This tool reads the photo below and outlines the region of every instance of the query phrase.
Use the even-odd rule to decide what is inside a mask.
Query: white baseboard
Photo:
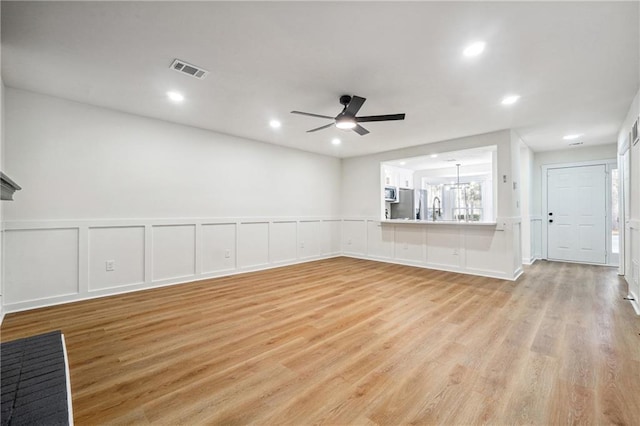
[[[115,287],[105,290],[86,293],[80,293],[43,299],[39,299],[11,304],[7,304],[3,308],[2,318],[7,313],[12,313],[76,302],[95,299],[104,297],[124,294],[151,289],[190,283],[212,279],[271,269],[338,257],[342,254],[328,254],[311,258],[299,259],[288,262],[280,262],[252,267],[221,271],[220,273],[210,273],[181,277],[171,280],[167,280]]]
[[[522,273],[521,268],[512,272],[509,265],[502,265],[504,250],[495,237],[504,238],[504,231],[496,231],[487,227],[446,226],[433,228],[388,224],[381,229],[369,225],[381,227],[379,219],[361,218],[293,218],[189,218],[118,220],[11,222],[5,223],[4,237],[5,253],[12,254],[9,264],[14,271],[9,294],[3,295],[4,310],[3,314],[226,276],[342,256],[513,281]],[[429,231],[439,241],[448,243],[447,232],[458,242],[452,253],[431,259],[439,263],[427,261]],[[415,261],[396,258],[396,248],[417,244],[424,244],[422,258],[414,253]],[[383,234],[392,233],[392,251],[380,257],[368,254],[372,246],[385,242]],[[35,252],[34,258],[64,267],[45,271],[41,268],[34,271],[30,260],[17,254]],[[476,247],[467,254],[467,231],[473,240],[486,242],[486,254]],[[35,286],[31,288],[20,283],[50,282],[49,287]],[[107,260],[116,264],[116,273],[104,267]]]
[[[636,295],[631,291],[629,291],[628,297],[633,300],[629,300],[636,314],[640,316],[640,303],[639,303],[637,295]]]
[[[342,256],[346,257],[373,261],[421,268],[449,272],[492,278],[514,281],[518,278],[519,274],[513,277],[510,277],[503,273],[498,271],[489,271],[473,269],[466,269],[434,264],[404,261],[401,260],[361,255],[350,253],[344,253]]]
[[[523,265],[532,265],[539,259],[535,257],[530,257],[532,258],[523,258],[522,261]]]
[[[510,280],[516,281],[524,272],[524,271],[522,267],[520,267],[515,270],[517,271],[514,271],[514,278]]]

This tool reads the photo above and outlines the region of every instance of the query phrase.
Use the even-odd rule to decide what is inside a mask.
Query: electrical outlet
[[[304,242],[300,242],[300,248],[303,249],[304,249]]]
[[[226,249],[224,253],[224,257],[226,258],[230,258],[231,254],[231,250],[230,249]]]
[[[350,245],[352,244],[352,240],[350,239],[348,239],[347,244]]]
[[[459,252],[457,248],[454,248],[453,251],[453,255],[459,255]]]
[[[105,263],[105,268],[107,272],[110,272],[115,270],[115,261],[113,260],[107,260]]]
[[[408,250],[408,243],[404,243],[403,249],[406,250]]]

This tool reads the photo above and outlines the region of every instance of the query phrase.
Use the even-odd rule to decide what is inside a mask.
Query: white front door
[[[606,210],[606,165],[601,165],[548,169],[547,174],[547,241],[548,258],[552,260],[559,260],[592,263],[606,263]]]

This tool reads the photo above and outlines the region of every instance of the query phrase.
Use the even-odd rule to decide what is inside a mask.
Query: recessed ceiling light
[[[431,156],[429,157],[433,158],[437,158],[438,156],[438,154],[431,154]]]
[[[486,44],[482,41],[478,41],[471,44],[466,47],[463,51],[463,55],[467,57],[473,57],[478,55],[482,53],[485,48]]]
[[[271,120],[269,124],[271,128],[277,128],[281,127],[281,122],[277,120]]]
[[[341,140],[337,138],[333,138],[335,139],[332,139],[331,143],[334,145],[339,145],[341,144]]]
[[[578,138],[583,135],[581,134],[570,134],[563,137],[564,140],[573,140]]]
[[[404,161],[402,161],[398,164],[402,165],[406,165],[406,162]]]
[[[510,95],[505,97],[504,97],[501,103],[504,105],[509,105],[513,104],[519,100],[520,96],[518,95]]]
[[[167,97],[168,95],[169,99],[175,102],[181,102],[184,100],[184,96],[178,92],[170,91],[171,92],[167,92]]]

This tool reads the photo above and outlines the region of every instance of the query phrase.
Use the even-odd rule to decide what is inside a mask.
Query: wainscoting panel
[[[401,261],[409,263],[424,263],[426,254],[426,244],[425,237],[426,227],[419,225],[395,225],[394,246],[394,258]]]
[[[475,270],[492,271],[495,273],[499,273],[503,270],[506,259],[506,244],[504,232],[495,232],[494,228],[476,227],[470,227],[464,232],[465,244],[465,259],[467,268]]]
[[[366,253],[367,242],[366,227],[366,220],[357,220],[347,219],[343,221],[343,243],[342,245],[344,254],[365,255]]]
[[[267,257],[272,263],[290,262],[296,259],[297,255],[297,222],[293,221],[287,221],[285,222],[273,222],[271,225],[270,232],[268,240],[270,245]],[[257,264],[261,264],[260,261],[265,259],[261,258],[256,260]],[[264,239],[264,234],[260,236]]]
[[[390,226],[383,226],[380,222],[372,221],[367,221],[367,239],[368,245],[367,254],[373,258],[383,258],[390,259],[394,257],[394,227]]]
[[[42,229],[6,230],[4,234],[4,295],[3,300],[5,306],[20,302],[45,300],[49,298],[77,294],[79,290],[78,248],[79,244],[79,229]]]
[[[345,241],[344,255],[416,266],[512,280],[522,271],[520,260],[514,264],[514,257],[521,256],[520,245],[520,227],[519,218],[507,218],[499,227],[494,224],[435,224],[427,223],[417,224],[397,222],[383,222],[373,219],[366,219],[367,239],[367,252],[363,255],[348,251],[347,243],[350,235],[358,235],[357,220],[345,221],[345,229],[343,233]]]
[[[193,276],[195,273],[196,257],[195,252],[195,225],[162,225],[153,227],[153,281],[158,281]]]
[[[542,258],[542,218],[532,218],[530,227],[532,247],[531,251],[533,260],[540,259]]]
[[[249,222],[240,223],[238,237],[238,264],[239,268],[251,268],[269,264],[269,222]]]
[[[435,267],[439,267],[447,269],[452,268],[456,269],[463,266],[460,260],[463,248],[460,237],[461,227],[452,225],[431,225],[427,230],[427,263]]]
[[[145,283],[145,228],[141,226],[131,227],[119,227],[89,228],[89,276],[88,287],[89,291],[106,289],[126,285]],[[107,265],[109,261],[112,266],[110,271]]]
[[[629,228],[630,230],[629,237],[630,235],[630,255],[631,265],[628,266],[626,274],[631,277],[626,280],[629,284],[629,291],[635,300],[632,302],[637,314],[640,315],[640,234],[640,228],[638,225],[637,221],[632,221]]]
[[[320,225],[321,233],[321,255],[338,255],[342,253],[342,220],[323,220]]]
[[[236,267],[236,223],[224,223],[202,224],[202,274],[208,274],[223,271],[233,271]]]
[[[4,236],[5,274],[3,300],[4,313],[78,300],[268,268],[339,255],[343,255],[509,279],[513,279],[511,240],[520,238],[509,230],[499,231],[493,226],[421,225],[381,223],[376,219],[298,218],[238,218],[190,219],[173,219],[16,222],[6,222]],[[106,261],[113,261],[114,271],[107,271]]]
[[[505,254],[506,253],[512,252],[512,272],[513,276],[517,277],[522,273],[523,269],[522,262],[521,227],[521,222],[517,221],[511,223],[511,236],[512,240],[510,246],[510,250],[504,250]]]
[[[306,259],[320,256],[321,252],[320,227],[320,221],[300,221],[298,229],[298,251],[300,259]]]

